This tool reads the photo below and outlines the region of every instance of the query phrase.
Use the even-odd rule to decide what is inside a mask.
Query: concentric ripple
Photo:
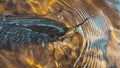
[[[3,0],[1,1],[0,2],[0,13],[2,16],[9,15],[16,15],[27,16],[25,15],[32,16],[40,16],[64,23],[67,27],[77,26],[76,25],[82,22],[87,18],[90,18],[87,21],[76,29],[77,32],[63,41],[58,41],[49,43],[48,42],[49,46],[47,49],[43,47],[45,43],[40,44],[43,46],[39,46],[35,44],[25,45],[24,43],[23,47],[20,46],[16,47],[16,49],[12,51],[6,50],[0,50],[0,62],[0,68],[51,68],[119,68],[120,58],[119,60],[120,54],[120,5],[120,1],[118,0],[48,0],[22,0],[16,1],[18,0],[14,0],[6,1],[8,0]],[[64,36],[69,35],[68,33]],[[1,31],[2,27],[0,27]]]

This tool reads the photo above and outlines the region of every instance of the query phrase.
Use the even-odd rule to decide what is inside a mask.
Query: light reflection
[[[93,68],[105,68],[110,66],[113,67],[115,62],[117,66],[119,66],[117,62],[119,62],[119,57],[120,32],[119,28],[120,16],[120,12],[115,11],[118,10],[120,11],[119,6],[119,0],[115,0],[115,3],[110,2],[112,1],[107,0],[105,1],[103,0],[99,3],[100,0],[18,0],[11,0],[14,4],[14,9],[6,10],[7,5],[6,3],[10,0],[6,0],[6,2],[1,2],[0,7],[0,14],[4,14],[8,15],[11,14],[15,14],[37,15],[44,15],[45,17],[53,19],[57,21],[61,21],[62,22],[68,26],[72,26],[82,22],[85,19],[89,17],[91,19],[85,23],[81,26],[78,28],[82,29],[77,31],[82,32],[83,32],[84,37],[80,37],[81,33],[73,36],[66,40],[62,42],[55,42],[48,45],[50,45],[48,49],[42,48],[39,49],[39,48],[33,46],[33,49],[32,47],[30,48],[37,52],[34,52],[35,56],[34,57],[36,58],[25,57],[20,60],[22,60],[32,67],[32,66],[35,67],[39,68],[50,67],[50,65],[56,65],[52,67],[51,68],[55,67],[60,68],[66,68],[66,66],[68,66],[72,68],[74,64],[77,66],[74,66],[80,68],[80,67],[82,64],[84,68],[85,67],[87,66]],[[42,61],[40,59],[40,62],[44,62],[45,63],[36,63],[36,61],[39,61],[37,57],[36,56],[42,57]],[[27,50],[23,49],[22,48],[23,52],[27,53],[26,52]],[[82,38],[86,39],[85,40],[84,42]],[[57,47],[55,48],[51,48],[55,46]],[[80,49],[83,47],[85,47],[84,49]],[[100,60],[100,57],[102,57],[102,60]],[[2,61],[4,61],[8,58],[6,58]],[[28,47],[28,52],[29,52],[30,47],[29,49]],[[6,61],[11,60],[13,59],[9,59]],[[8,64],[11,66],[11,63]],[[99,52],[101,53],[103,54],[99,54]],[[43,58],[42,56],[44,56],[44,60]],[[78,57],[81,56],[80,59]],[[78,58],[78,62],[76,59]],[[70,35],[72,33],[71,31]],[[110,54],[114,53],[113,54],[113,55]],[[46,62],[49,61],[49,63]],[[73,62],[77,61],[76,62],[76,63]],[[27,5],[27,9],[26,7]],[[55,53],[54,51],[55,49]]]

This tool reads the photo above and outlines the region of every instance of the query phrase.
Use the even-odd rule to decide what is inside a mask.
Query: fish
[[[67,35],[66,37],[67,31],[68,33],[70,28],[68,27],[64,24],[60,22],[58,22],[54,20],[46,18],[42,18],[38,17],[37,18],[27,17],[28,18],[21,17],[17,18],[13,17],[8,17],[6,18],[1,18],[0,21],[0,48],[2,48],[6,45],[8,45],[12,47],[14,47],[16,45],[31,44],[29,43],[33,44],[42,45],[40,44],[45,43],[45,46],[48,47],[48,43],[52,42],[56,42],[62,40],[60,39],[64,39],[68,37]],[[87,20],[89,19],[84,19],[86,20],[81,23],[73,27],[76,29],[76,27],[80,26],[81,25]]]

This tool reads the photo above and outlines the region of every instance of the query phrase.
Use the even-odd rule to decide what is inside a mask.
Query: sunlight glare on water
[[[50,42],[48,48],[45,48],[45,42],[40,45],[33,44],[29,44],[15,45],[16,46],[14,50],[13,51],[9,50],[9,44],[5,46],[8,46],[7,49],[1,48],[0,53],[0,68],[51,68],[119,68],[120,58],[119,60],[120,54],[119,50],[120,48],[120,1],[118,0],[3,0],[1,1],[0,2],[0,13],[1,17],[0,18],[5,16],[6,15],[14,15],[13,19],[18,19],[16,15],[23,17],[42,17],[51,19],[63,23],[68,27],[74,26],[82,22],[87,18],[89,18],[89,19],[76,29],[77,33],[73,35],[73,36],[62,41]],[[0,25],[0,30],[4,27]],[[28,34],[24,34],[26,35],[25,37],[27,37]],[[0,19],[0,23],[3,22]],[[0,36],[0,41],[2,41],[1,38]],[[2,36],[6,37],[4,34]]]

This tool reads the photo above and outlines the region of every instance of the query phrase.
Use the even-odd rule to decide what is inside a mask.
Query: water
[[[54,42],[50,43],[48,48],[44,48],[45,43],[42,43],[42,47],[35,44],[28,44],[30,45],[23,44],[22,46],[24,47],[19,46],[14,49],[16,50],[10,51],[12,50],[1,49],[0,52],[0,60],[2,61],[0,67],[3,68],[53,68],[74,68],[72,67],[81,68],[88,68],[86,67],[93,68],[119,68],[119,59],[119,52],[120,46],[119,48],[120,42],[120,16],[119,0],[105,0],[107,1],[101,0],[58,0],[60,1],[52,0],[49,1],[47,0],[39,1],[41,0],[31,1],[33,0],[28,1],[24,1],[20,0],[20,1],[11,0],[11,1],[14,6],[15,7],[10,10],[5,8],[10,6],[4,5],[8,3],[6,1],[2,1],[0,5],[1,9],[0,10],[1,15],[17,15],[30,15],[34,16],[39,15],[43,17],[48,18],[55,20],[59,22],[63,22],[68,27],[77,25],[83,21],[87,18],[89,18],[89,20],[88,20],[75,31],[79,32],[74,35],[74,36],[67,39],[63,41]],[[39,9],[36,9],[36,5],[37,7]]]

